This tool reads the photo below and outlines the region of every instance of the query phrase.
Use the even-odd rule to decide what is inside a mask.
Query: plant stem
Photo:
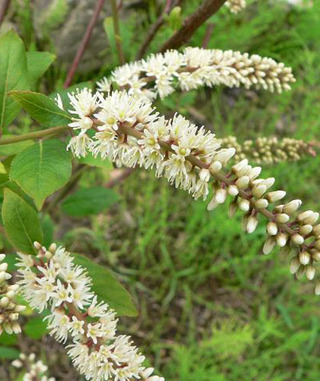
[[[71,66],[67,75],[67,76],[66,80],[64,84],[64,88],[65,88],[69,87],[71,83],[75,73],[77,69],[81,59],[90,40],[94,27],[95,26],[101,11],[105,2],[105,0],[98,0],[97,4],[91,19],[87,27],[85,34],[78,50]]]
[[[1,25],[5,17],[7,11],[10,5],[10,0],[3,0],[3,4],[0,11],[0,25]]]
[[[155,22],[155,23],[151,25],[149,31],[145,40],[139,50],[136,56],[136,60],[137,60],[141,59],[146,52],[150,44],[163,24],[164,22],[164,16],[170,12],[173,6],[172,4],[172,0],[166,0],[166,5],[163,11]]]
[[[39,131],[31,132],[26,134],[14,136],[2,139],[0,139],[0,145],[4,145],[29,140],[35,139],[39,139],[50,135],[57,135],[64,132],[68,130],[68,126],[61,126],[57,127],[54,127]]]
[[[168,40],[164,43],[160,49],[160,52],[163,52],[169,49],[178,49],[188,41],[199,27],[208,19],[219,10],[226,0],[205,0],[202,4],[197,10],[186,19],[182,27]]]
[[[112,11],[113,21],[113,25],[115,37],[116,47],[119,59],[120,64],[123,65],[125,62],[124,53],[123,53],[121,36],[120,29],[119,20],[118,9],[117,5],[116,0],[111,0]]]
[[[132,136],[137,139],[141,139],[144,135],[139,131],[131,127],[120,125],[119,128],[119,132],[122,132],[123,134]],[[228,178],[225,174],[219,172],[217,173],[213,173],[210,171],[213,178],[217,180],[218,182],[223,183],[229,186],[233,184],[232,179]],[[209,165],[203,162],[193,155],[189,155],[186,159],[192,164],[197,167],[203,169],[209,169]],[[257,213],[264,215],[269,221],[274,221],[274,214],[270,211],[266,209],[255,209]],[[291,236],[296,233],[288,224],[284,223],[285,224],[279,224],[282,230],[289,234]],[[239,188],[239,193],[240,197],[247,200],[251,200],[251,195],[245,191]],[[170,144],[160,140],[159,143],[161,147],[171,152],[174,152]]]

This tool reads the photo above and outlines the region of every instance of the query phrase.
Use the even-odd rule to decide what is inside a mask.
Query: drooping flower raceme
[[[149,56],[146,60],[130,63],[115,69],[110,78],[104,78],[97,83],[99,91],[108,92],[113,82],[122,89],[128,90],[130,94],[135,94],[152,99],[158,96],[162,98],[172,93],[178,87],[185,91],[195,89],[201,86],[207,86],[224,85],[228,87],[237,87],[241,86],[280,92],[290,90],[290,84],[295,81],[291,68],[285,67],[283,63],[278,63],[272,59],[235,51],[209,50],[196,47],[188,47],[181,53],[175,50]]]
[[[308,156],[315,156],[317,152],[315,144],[306,142],[300,139],[287,138],[279,139],[276,137],[260,137],[254,140],[246,140],[240,144],[235,136],[229,136],[219,140],[223,148],[229,148],[233,147],[237,150],[234,159],[239,161],[246,158],[257,164],[271,164],[286,161],[296,161]]]
[[[236,152],[234,148],[220,148],[220,144],[213,134],[195,126],[179,115],[175,115],[173,119],[167,120],[156,113],[148,102],[142,98],[131,96],[124,92],[114,92],[106,97],[96,93],[96,107],[93,113],[83,116],[92,119],[94,133],[86,145],[86,150],[103,158],[107,157],[118,164],[130,167],[140,166],[146,168],[154,168],[157,176],[166,177],[170,183],[189,192],[196,198],[201,197],[205,200],[212,193],[208,209],[212,210],[218,205],[224,203],[229,195],[233,198],[229,208],[232,216],[238,208],[244,213],[243,227],[248,233],[252,233],[258,225],[258,216],[263,215],[268,221],[266,232],[267,236],[263,251],[266,255],[277,245],[292,256],[291,271],[299,277],[306,275],[310,281],[316,278],[316,263],[320,261],[320,224],[316,224],[320,214],[312,211],[298,212],[302,203],[299,199],[281,204],[278,203],[285,197],[286,192],[279,190],[271,191],[275,178],[260,179],[261,168],[249,166],[247,158],[231,166],[229,162]],[[80,94],[70,96],[75,110],[85,98],[92,99],[92,91],[84,89]],[[77,157],[86,152],[77,150],[77,143],[73,142],[69,146]],[[317,281],[315,291],[320,295],[320,282]],[[78,113],[79,123],[83,117]]]
[[[48,377],[47,373],[49,368],[40,360],[36,361],[36,357],[34,352],[27,356],[23,353],[21,353],[18,359],[13,361],[12,364],[14,367],[25,371],[23,376],[22,381],[55,381],[55,377]]]
[[[8,264],[3,262],[5,258],[5,254],[0,254],[0,335],[5,331],[9,334],[13,333],[17,334],[21,332],[21,328],[18,322],[19,314],[25,310],[25,306],[16,304],[15,298],[19,291],[19,285],[15,284],[9,285],[7,281],[13,276],[7,272]]]
[[[49,309],[50,313],[47,317],[49,333],[62,343],[70,342],[67,346],[69,355],[74,365],[87,380],[101,381],[105,380],[126,381],[132,380],[163,381],[163,377],[153,376],[153,368],[146,368],[142,365],[144,358],[133,344],[129,336],[117,334],[117,320],[115,312],[109,308],[108,304],[98,301],[97,296],[92,290],[91,281],[85,269],[74,264],[73,257],[63,248],[52,244],[48,250],[38,243],[34,243],[38,253],[36,257],[19,253],[18,263],[20,278],[20,283],[23,295],[32,308],[40,312]]]

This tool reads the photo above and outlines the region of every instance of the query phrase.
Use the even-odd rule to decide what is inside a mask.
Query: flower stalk
[[[73,257],[63,248],[53,244],[47,249],[37,242],[34,243],[37,253],[36,257],[19,253],[18,263],[21,287],[23,295],[32,308],[40,312],[49,309],[51,313],[45,318],[48,322],[49,333],[62,343],[71,342],[66,347],[74,365],[87,380],[99,380],[132,381],[137,379],[147,381],[163,381],[163,378],[153,375],[153,368],[145,368],[142,364],[145,358],[139,353],[137,348],[132,343],[130,337],[117,334],[117,326],[118,320],[114,311],[109,308],[108,304],[98,301],[97,295],[92,291],[92,281],[85,269],[74,264]]]
[[[247,158],[231,166],[229,162],[237,151],[233,148],[221,148],[220,144],[213,134],[191,124],[181,116],[177,115],[171,120],[167,120],[155,113],[150,104],[141,98],[131,96],[124,92],[114,92],[105,98],[100,94],[93,94],[87,90],[80,94],[70,96],[74,109],[70,111],[79,116],[71,126],[81,132],[69,142],[69,147],[76,156],[86,155],[87,150],[96,156],[107,157],[119,166],[155,168],[157,177],[163,176],[176,187],[187,191],[196,199],[201,197],[205,200],[211,193],[211,200],[208,206],[209,211],[225,202],[228,195],[233,199],[230,205],[230,214],[233,215],[237,209],[244,213],[242,226],[248,233],[252,233],[258,225],[258,216],[262,215],[267,218],[266,241],[263,247],[264,254],[269,254],[274,247],[278,246],[286,253],[292,256],[291,272],[296,274],[299,279],[304,275],[310,280],[314,280],[316,273],[316,265],[320,260],[320,224],[316,224],[320,214],[312,211],[299,212],[302,203],[299,199],[280,204],[287,192],[280,190],[269,190],[275,183],[275,178],[260,179],[261,168],[249,166]],[[96,131],[91,139],[86,135],[88,128]],[[315,290],[316,294],[320,294],[320,284],[317,280]]]

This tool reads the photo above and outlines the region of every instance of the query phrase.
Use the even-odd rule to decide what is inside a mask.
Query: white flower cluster
[[[216,157],[221,155],[221,151],[218,152],[220,145],[214,135],[203,128],[199,128],[192,124],[179,114],[169,121],[155,113],[150,103],[142,98],[138,98],[123,92],[114,92],[105,98],[100,94],[93,95],[90,90],[84,90],[80,93],[70,97],[75,110],[84,108],[81,105],[86,94],[89,105],[94,98],[96,102],[95,112],[84,115],[78,113],[79,119],[74,121],[70,126],[76,129],[85,124],[79,134],[71,139],[69,146],[76,156],[86,155],[86,150],[92,152],[94,156],[99,155],[103,158],[108,157],[119,165],[130,167],[141,166],[145,168],[155,168],[157,177],[164,176],[175,186],[186,190],[196,198],[202,197],[206,198],[209,192],[208,181],[210,177],[207,169],[201,171],[186,159],[192,154],[204,164],[210,164]],[[86,134],[87,118],[95,124],[96,133],[90,139]],[[137,134],[131,137],[123,132],[124,127]],[[234,149],[222,151],[224,155],[232,155]],[[170,149],[160,144],[159,141],[166,142]],[[82,142],[84,138],[86,144],[78,143],[78,139]]]
[[[247,158],[258,164],[264,163],[265,164],[272,164],[287,161],[296,161],[308,156],[314,156],[318,153],[317,148],[311,141],[310,143],[299,139],[287,138],[279,139],[276,137],[260,137],[254,140],[246,140],[240,144],[235,136],[229,136],[220,140],[221,146],[224,148],[234,147],[236,150],[236,154],[233,158],[237,161]]]
[[[48,377],[47,373],[48,367],[40,360],[36,361],[36,357],[34,353],[33,353],[28,356],[24,355],[26,354],[21,353],[18,359],[13,361],[12,364],[15,368],[22,369],[26,370],[26,372],[23,376],[22,381],[55,381],[55,377]]]
[[[228,194],[234,198],[230,205],[230,215],[234,214],[238,209],[245,213],[242,226],[248,233],[252,233],[258,225],[258,215],[262,214],[268,219],[267,238],[263,251],[267,255],[276,244],[294,256],[291,272],[296,274],[300,277],[305,274],[311,281],[315,276],[316,269],[315,264],[320,261],[320,224],[316,225],[319,214],[311,211],[296,213],[302,203],[298,199],[282,205],[271,205],[282,200],[286,193],[282,191],[269,191],[275,182],[274,178],[260,179],[261,168],[249,166],[247,158],[232,166],[231,170],[224,169],[237,150],[233,148],[220,149],[219,143],[213,134],[195,126],[179,115],[168,121],[154,112],[150,104],[141,98],[131,96],[124,92],[115,92],[105,98],[100,94],[93,95],[90,90],[83,90],[81,94],[70,96],[75,110],[84,108],[83,102],[86,97],[89,105],[95,99],[96,104],[94,114],[78,115],[78,119],[72,125],[75,129],[82,124],[84,118],[89,118],[92,122],[95,132],[86,145],[86,150],[77,151],[77,143],[73,140],[69,146],[76,155],[85,154],[87,150],[103,158],[107,157],[118,164],[133,167],[137,165],[147,168],[155,168],[157,176],[164,176],[174,185],[189,192],[196,198],[200,197],[207,198],[211,187],[213,196],[208,206],[209,211],[225,202]],[[320,282],[316,282],[316,293],[320,295]]]
[[[149,56],[146,60],[139,61],[127,64],[116,69],[112,74],[111,78],[106,78],[97,83],[99,91],[108,92],[113,82],[131,94],[146,97],[151,100],[158,96],[162,98],[174,92],[176,87],[180,87],[184,91],[192,90],[204,85],[211,87],[218,85],[224,85],[228,87],[238,87],[242,85],[246,88],[254,88],[280,92],[291,89],[290,84],[295,81],[291,68],[285,67],[283,63],[278,63],[272,59],[235,51],[209,50],[196,47],[188,47],[181,53],[175,50]]]
[[[246,0],[227,0],[225,4],[230,10],[231,12],[235,14],[238,13],[243,10],[246,6]]]
[[[136,379],[148,381],[164,381],[162,377],[152,376],[153,368],[145,369],[142,364],[145,358],[138,351],[128,336],[118,335],[116,331],[118,321],[114,311],[109,308],[108,304],[99,301],[91,288],[91,280],[83,267],[74,265],[72,256],[63,248],[52,244],[48,250],[36,242],[35,247],[38,252],[36,257],[19,253],[19,261],[17,265],[19,269],[21,289],[25,298],[29,303],[31,307],[41,312],[45,309],[49,309],[51,313],[47,316],[49,333],[64,344],[69,338],[72,342],[66,347],[74,365],[87,380],[100,381],[104,380],[127,381]]]
[[[258,225],[258,214],[264,215],[269,221],[266,227],[267,238],[263,247],[263,254],[269,254],[275,246],[279,246],[285,254],[293,257],[291,261],[290,270],[299,279],[305,275],[310,281],[315,278],[317,265],[320,261],[320,223],[316,224],[320,214],[312,211],[298,212],[302,204],[301,200],[295,200],[282,204],[277,204],[285,197],[286,192],[282,190],[269,191],[275,182],[275,178],[259,179],[261,167],[253,167],[248,164],[248,160],[244,159],[232,167],[231,172],[223,180],[217,181],[214,186],[214,195],[208,206],[208,210],[212,210],[218,205],[224,203],[229,193],[234,199],[230,205],[229,213],[231,217],[238,209],[245,213],[242,224],[245,231],[252,233]],[[320,296],[320,282],[318,279],[315,284],[315,293]],[[221,168],[221,163],[212,163],[211,167]]]
[[[7,272],[8,264],[2,261],[5,259],[5,254],[0,254],[0,335],[5,331],[9,334],[13,333],[17,334],[21,332],[21,328],[18,322],[19,314],[25,310],[25,306],[16,304],[15,299],[19,291],[19,285],[16,284],[10,285],[6,282],[13,276]]]

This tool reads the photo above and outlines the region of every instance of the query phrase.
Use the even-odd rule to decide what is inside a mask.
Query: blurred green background
[[[297,281],[289,273],[289,260],[278,255],[277,249],[268,256],[261,255],[265,226],[263,220],[254,234],[248,235],[241,231],[241,213],[229,220],[226,204],[209,214],[203,201],[194,202],[186,193],[171,188],[165,181],[155,179],[152,173],[138,170],[116,188],[121,200],[106,212],[83,219],[72,218],[55,211],[51,219],[57,224],[53,236],[73,251],[92,256],[113,270],[132,294],[140,313],[138,318],[121,318],[121,330],[131,335],[149,360],[168,381],[236,381],[240,380],[279,381],[299,380],[318,381],[320,377],[320,299],[313,295],[312,286],[303,280]],[[234,16],[225,8],[210,19],[213,29],[208,48],[229,49],[269,56],[291,67],[297,79],[291,91],[281,95],[242,89],[215,88],[175,94],[156,103],[159,111],[169,116],[178,111],[198,124],[203,124],[220,136],[235,135],[240,141],[261,136],[293,137],[311,141],[320,141],[320,4],[317,0],[312,8],[289,6],[286,1],[251,0],[243,13]],[[289,198],[302,198],[305,207],[320,211],[320,156],[305,158],[301,161],[264,167],[263,175],[276,177],[278,188],[287,190]],[[15,1],[12,17],[27,45],[56,52],[55,43],[49,37],[51,27],[57,34],[64,21],[63,7],[69,2],[60,1],[54,12],[48,13],[51,24],[44,21],[42,38],[36,39],[28,1]],[[149,1],[142,7],[132,8],[121,26],[125,56],[132,61],[150,25],[156,18],[157,6],[155,1]],[[100,55],[103,62],[101,67],[79,72],[74,81],[96,80],[109,73],[118,64],[107,18],[105,22],[105,46]],[[59,380],[67,379],[67,360],[52,341],[43,337],[40,344],[29,339],[29,346],[46,357],[52,375]],[[63,84],[67,66],[58,59],[39,85],[40,91],[51,92]],[[109,175],[106,169],[93,168],[83,174],[79,186],[105,185]],[[150,47],[150,52],[155,52],[174,30],[177,20],[168,20]],[[201,2],[190,0],[183,2],[182,17],[190,14]],[[201,46],[208,22],[193,37],[188,45]],[[4,338],[1,345],[23,349],[23,344]],[[27,117],[20,120],[19,130],[29,129],[30,121]]]

